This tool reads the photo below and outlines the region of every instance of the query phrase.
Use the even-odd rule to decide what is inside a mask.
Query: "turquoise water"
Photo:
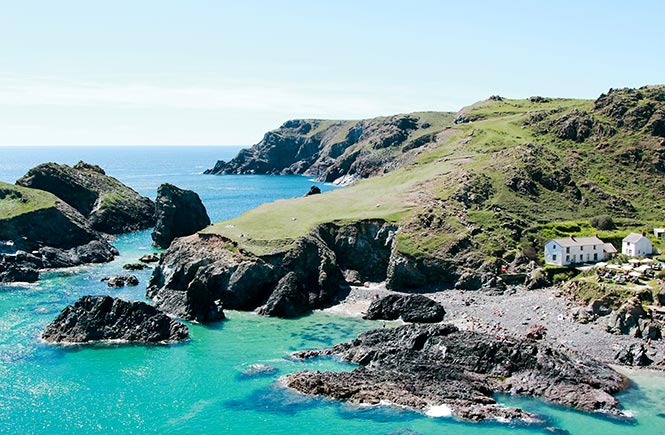
[[[153,250],[148,231],[120,236],[115,244],[122,254],[115,262],[45,274],[38,284],[0,286],[0,434],[148,434],[157,433],[180,434],[503,434],[549,433],[545,427],[527,427],[502,424],[473,424],[425,417],[417,413],[386,407],[359,408],[291,393],[279,386],[278,378],[286,373],[303,369],[349,370],[353,367],[328,360],[295,363],[287,357],[292,350],[327,346],[350,339],[376,323],[318,313],[296,320],[273,319],[240,312],[227,312],[228,320],[209,327],[190,325],[191,341],[173,346],[107,346],[59,348],[40,343],[39,332],[63,307],[85,294],[107,294],[141,301],[150,271],[137,271],[141,286],[111,291],[99,280],[108,274],[121,272],[121,265]],[[200,192],[213,219],[229,218],[261,202],[303,194],[312,183],[303,177],[228,177],[202,176],[197,173],[236,150],[195,148],[148,151],[121,149],[96,153],[87,149],[44,150],[37,156],[23,149],[7,154],[0,148],[0,180],[13,181],[35,163],[45,160],[75,163],[81,153],[142,193],[153,197],[156,186],[165,180]],[[657,415],[665,412],[665,380],[661,375],[638,374],[630,375],[637,385],[619,396],[627,409],[636,413],[634,425],[553,407],[536,400],[506,397],[501,401],[520,406],[547,417],[549,425],[567,430],[570,434],[665,434],[665,418]],[[277,371],[253,376],[243,374],[250,364],[267,364]],[[132,162],[127,169],[121,162]]]

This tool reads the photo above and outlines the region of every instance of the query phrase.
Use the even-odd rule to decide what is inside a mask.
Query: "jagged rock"
[[[425,323],[436,323],[442,321],[445,315],[444,307],[439,303],[422,295],[389,295],[371,303],[364,318],[371,320],[395,320],[401,318],[404,322]]]
[[[525,280],[524,285],[525,289],[530,290],[534,290],[551,286],[552,284],[548,279],[545,270],[542,268],[537,268],[528,273]]]
[[[123,269],[132,271],[143,270],[150,267],[149,265],[142,263],[128,263],[123,265]]]
[[[44,331],[41,336],[45,341],[53,343],[84,343],[115,340],[148,343],[185,340],[188,336],[188,330],[187,326],[170,318],[155,308],[143,302],[129,302],[107,296],[84,296],[72,305],[66,307]]]
[[[138,286],[139,282],[138,278],[134,275],[111,275],[113,276],[106,277],[101,280],[103,282],[107,282],[109,288],[119,288],[127,286]]]
[[[19,258],[18,252],[17,254],[0,254],[0,283],[5,282],[36,282],[39,278],[39,268],[41,265],[41,261],[39,258],[35,257],[39,262],[35,262],[27,258]]]
[[[321,194],[321,192],[320,187],[312,185],[309,190],[305,195],[305,196],[309,196],[314,195]]]
[[[288,272],[277,284],[266,304],[259,308],[257,312],[262,315],[275,316],[275,317],[292,318],[302,315],[310,309],[308,295],[295,272]]]
[[[111,234],[115,234],[145,229],[154,226],[154,203],[148,198],[142,196],[116,179],[105,174],[98,166],[80,162],[73,167],[51,163],[38,165],[17,181],[18,185],[50,192],[75,209],[84,216],[95,230]]]
[[[140,262],[147,263],[159,262],[159,257],[158,255],[153,253],[154,254],[146,254],[140,257],[139,260]]]
[[[647,366],[652,364],[654,362],[647,355],[647,351],[643,343],[633,343],[624,346],[615,354],[615,360],[621,364],[632,366]]]
[[[305,394],[321,395],[358,404],[377,404],[386,401],[402,406],[423,410],[442,405],[448,406],[453,414],[463,419],[480,420],[499,418],[534,421],[537,417],[521,409],[499,406],[493,397],[496,393],[517,394],[542,398],[553,403],[589,412],[597,411],[620,416],[619,402],[612,396],[626,386],[622,376],[603,364],[566,348],[552,348],[547,343],[460,330],[451,325],[432,325],[412,324],[396,328],[382,328],[364,333],[351,342],[340,344],[328,349],[296,352],[294,357],[303,359],[324,356],[333,356],[361,366],[350,372],[333,372],[307,371],[290,374],[284,377],[286,386]]]
[[[347,270],[349,269],[341,271],[343,272],[344,280],[345,280],[347,284],[355,286],[361,286],[364,284],[362,275],[356,270]]]
[[[639,298],[632,298],[625,303],[617,310],[608,316],[607,331],[614,334],[619,334],[630,335],[636,337],[642,337],[642,331],[640,327],[640,320],[645,319],[649,316],[643,308]]]
[[[210,221],[205,208],[198,195],[193,191],[181,189],[171,184],[166,183],[159,186],[157,193],[156,206],[156,212],[157,222],[152,237],[156,245],[163,248],[167,248],[173,239],[194,234],[209,225]]]

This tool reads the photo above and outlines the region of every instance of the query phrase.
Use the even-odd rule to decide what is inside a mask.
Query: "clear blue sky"
[[[593,98],[610,88],[664,83],[665,2],[657,1],[333,1],[221,1],[190,0],[38,1],[0,1],[0,145],[252,144],[285,120],[298,117],[357,118],[421,110],[455,110],[495,93],[514,98],[536,95]]]

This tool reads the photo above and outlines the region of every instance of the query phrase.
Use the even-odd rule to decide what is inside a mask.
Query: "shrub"
[[[552,282],[555,284],[562,282],[567,281],[571,279],[572,275],[569,271],[564,273],[558,273],[552,276]]]
[[[607,215],[602,215],[591,218],[590,225],[595,228],[601,230],[609,230],[614,229],[614,223],[612,217]]]

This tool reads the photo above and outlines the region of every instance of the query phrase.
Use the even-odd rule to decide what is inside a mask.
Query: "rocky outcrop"
[[[53,343],[87,343],[105,341],[123,341],[145,343],[155,343],[179,341],[185,340],[188,336],[188,329],[186,325],[171,319],[159,310],[143,302],[129,302],[107,296],[84,296],[72,305],[66,307],[46,328],[42,334],[43,340]]]
[[[621,364],[631,366],[650,366],[654,361],[648,357],[646,348],[643,343],[630,343],[632,344],[625,345],[616,353],[615,358],[616,361]]]
[[[624,378],[610,368],[588,357],[560,347],[551,347],[544,342],[512,337],[500,338],[486,334],[459,330],[451,325],[426,325],[412,324],[393,329],[383,328],[363,333],[353,341],[322,350],[296,352],[293,357],[304,359],[322,356],[333,356],[361,366],[350,372],[334,372],[304,371],[285,376],[285,385],[304,394],[320,395],[357,404],[377,404],[387,402],[424,411],[444,408],[460,418],[471,420],[502,419],[533,421],[537,417],[518,408],[500,406],[493,397],[497,393],[517,394],[542,398],[550,402],[584,411],[620,415],[618,400],[612,396],[625,386]]]
[[[98,263],[111,261],[119,252],[107,242],[105,237],[93,229],[81,214],[49,193],[6,184],[0,186],[0,202],[7,202],[7,209],[11,203],[21,204],[19,211],[15,206],[12,212],[0,217],[0,240],[10,241],[12,248],[19,255],[3,254],[2,276],[6,279],[33,280],[35,269],[66,267],[89,263]]]
[[[543,268],[536,268],[528,273],[525,279],[524,286],[527,290],[534,290],[551,286],[552,284],[549,280],[545,271]]]
[[[209,314],[220,304],[229,309],[250,310],[258,309],[260,314],[284,317],[294,317],[332,303],[346,285],[343,270],[354,270],[363,281],[380,281],[385,279],[395,229],[394,225],[379,221],[367,221],[349,225],[328,224],[317,227],[307,236],[297,240],[287,249],[281,252],[259,256],[242,251],[231,241],[215,235],[199,234],[174,240],[153,272],[147,293],[157,307],[181,318],[206,322],[217,320]]]
[[[7,282],[36,282],[39,278],[39,268],[43,266],[40,258],[34,255],[19,251],[14,254],[0,254],[0,283]]]
[[[640,338],[657,340],[662,338],[661,325],[651,319],[649,315],[642,306],[641,300],[637,297],[629,300],[618,309],[610,314],[607,321],[607,331],[614,334],[622,334]]]
[[[338,184],[351,184],[359,179],[390,171],[415,158],[421,148],[436,141],[435,135],[451,122],[452,114],[429,112],[425,121],[423,114],[399,115],[356,121],[292,120],[283,124],[279,129],[266,133],[261,142],[248,149],[241,150],[235,158],[228,162],[218,161],[214,167],[204,172],[208,174],[301,174],[315,177],[320,181],[334,182]],[[436,121],[438,125],[432,125],[432,120]]]
[[[321,191],[319,187],[314,185],[312,186],[311,186],[309,190],[305,195],[306,196],[310,196],[314,195],[321,194]]]
[[[166,183],[158,186],[155,212],[157,221],[152,237],[155,245],[166,249],[175,238],[191,235],[204,228],[210,224],[210,219],[202,202],[196,192],[181,189],[171,184]]]
[[[401,295],[393,294],[372,302],[370,305],[364,318],[371,320],[392,320],[401,319],[406,322],[421,323],[436,323],[443,320],[445,313],[444,307],[439,303],[429,298],[422,295]]]
[[[105,174],[104,170],[98,166],[80,162],[72,167],[63,164],[45,163],[33,168],[24,176],[17,181],[18,185],[50,192],[72,207],[85,217],[93,229],[104,233],[115,234],[140,230],[154,226],[155,218],[155,207],[153,202],[148,198],[142,196],[116,179]]]

